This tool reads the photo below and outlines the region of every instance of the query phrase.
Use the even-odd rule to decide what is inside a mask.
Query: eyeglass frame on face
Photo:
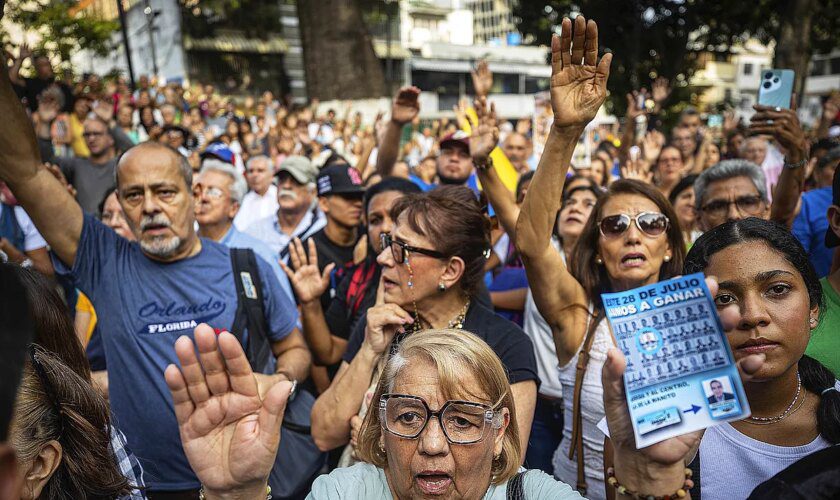
[[[394,393],[385,393],[380,396],[379,403],[379,418],[382,429],[398,437],[406,439],[418,439],[432,419],[436,417],[439,425],[449,444],[464,445],[474,444],[483,440],[486,436],[488,428],[499,429],[502,425],[501,419],[496,418],[501,414],[501,409],[495,409],[489,405],[482,403],[460,400],[448,400],[436,411],[432,411],[425,400],[418,396]],[[442,417],[445,411],[451,406],[456,404],[472,406],[484,410],[483,427],[480,438],[469,441],[455,441],[449,435],[443,422]],[[419,401],[426,411],[426,419],[415,435],[404,435],[389,429],[386,421],[387,405],[388,401],[395,398],[404,398]]]
[[[766,203],[760,194],[741,196],[733,200],[713,200],[700,207],[700,211],[704,212],[715,218],[725,217],[729,211],[729,207],[734,204],[740,213],[752,216],[760,213],[762,209],[762,205]],[[751,211],[741,207],[740,204],[746,200],[756,200],[756,211]],[[713,204],[717,204],[720,203],[720,207],[713,210],[708,207]]]
[[[403,264],[408,256],[408,252],[415,252],[438,259],[444,259],[448,257],[444,254],[435,250],[414,247],[400,241],[393,239],[389,233],[384,232],[380,234],[380,244],[383,251],[390,247],[394,261],[399,264]],[[401,249],[398,253],[394,246],[395,245]]]
[[[193,187],[193,195],[198,199],[202,199],[206,193],[209,199],[217,201],[222,199],[226,196],[231,197],[228,195],[226,195],[223,189],[219,187],[215,186],[206,186],[206,187],[199,183]],[[211,194],[211,190],[213,193],[218,192],[218,194]]]
[[[601,218],[598,222],[599,233],[606,238],[612,238],[620,236],[630,229],[630,223],[634,223],[639,231],[649,237],[654,238],[666,234],[670,226],[670,220],[666,215],[659,212],[649,212],[641,212],[633,216],[624,213],[616,214]],[[647,215],[653,215],[660,216],[665,219],[665,225],[661,233],[652,234],[642,228],[639,219]],[[629,220],[625,229],[618,233],[608,234],[603,230],[603,224],[605,220],[616,216],[621,217],[625,217]]]

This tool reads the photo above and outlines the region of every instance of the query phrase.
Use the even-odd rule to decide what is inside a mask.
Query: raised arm
[[[9,69],[9,77],[12,83],[21,86],[25,86],[25,81],[20,76],[20,70],[24,61],[31,56],[31,51],[27,43],[24,43],[20,46],[18,58],[13,61],[13,65]]]
[[[0,150],[4,152],[0,157],[0,178],[6,182],[51,248],[66,265],[73,266],[82,228],[83,215],[80,207],[54,176],[41,166],[40,156],[34,130],[31,122],[12,88],[8,73],[0,71],[0,114],[3,118],[3,124],[0,128]]]
[[[606,97],[606,86],[612,54],[607,54],[598,62],[597,26],[593,20],[587,24],[582,15],[575,19],[574,43],[572,40],[572,22],[568,19],[563,20],[561,37],[554,36],[552,40],[552,56],[551,97],[554,119],[542,157],[523,204],[516,228],[516,245],[525,264],[529,282],[538,308],[553,329],[559,361],[564,364],[574,355],[581,341],[587,318],[585,314],[562,314],[575,304],[580,305],[583,312],[589,303],[583,288],[566,269],[560,256],[551,246],[551,237],[557,214],[561,206],[563,186],[574,148],[587,123],[592,120]]]
[[[393,101],[391,116],[379,145],[379,149],[377,154],[376,171],[383,177],[390,176],[394,165],[398,159],[400,139],[403,127],[406,123],[410,123],[419,113],[419,98],[420,90],[416,87],[402,87]]]
[[[798,119],[792,97],[792,109],[783,109],[754,105],[757,112],[751,117],[750,134],[768,134],[772,135],[785,152],[784,161],[786,165],[781,172],[773,196],[770,218],[790,228],[797,214],[801,194],[804,188],[808,146],[807,140]]]
[[[504,230],[513,241],[515,237],[515,228],[520,209],[516,204],[512,193],[506,188],[494,167],[490,163],[490,153],[496,148],[499,136],[495,107],[492,102],[488,110],[486,97],[480,97],[475,100],[474,105],[478,119],[478,124],[473,131],[470,141],[470,151],[482,188],[493,208]]]

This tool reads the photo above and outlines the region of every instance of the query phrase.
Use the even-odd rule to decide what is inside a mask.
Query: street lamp
[[[145,6],[143,11],[145,15],[146,19],[147,28],[149,36],[150,47],[152,59],[153,73],[156,78],[158,75],[158,68],[155,43],[154,38],[154,19],[159,15],[160,11],[153,11],[149,0],[145,0]]]

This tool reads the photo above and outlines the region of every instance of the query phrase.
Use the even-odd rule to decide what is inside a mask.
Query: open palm
[[[479,160],[483,160],[487,158],[498,143],[499,135],[499,129],[497,125],[497,118],[494,104],[492,102],[488,110],[486,97],[478,97],[474,102],[474,106],[478,120],[477,124],[474,128],[470,138],[469,147],[472,158]]]
[[[308,240],[309,251],[307,255],[300,240],[296,238],[289,244],[289,256],[292,268],[280,261],[281,266],[288,277],[298,299],[302,303],[307,303],[319,299],[329,286],[330,280],[329,275],[336,265],[332,262],[321,272],[318,267],[318,255],[314,240]]]
[[[554,35],[552,39],[552,73],[550,83],[551,102],[554,115],[554,125],[558,127],[575,126],[584,126],[593,119],[606,97],[606,84],[613,54],[605,54],[598,62],[598,32],[596,23],[591,20],[587,23],[583,15],[578,15],[574,22],[574,33],[572,33],[572,22],[567,18],[563,19],[561,36]]]
[[[181,366],[170,365],[166,370],[165,377],[172,396],[183,447],[187,458],[198,478],[208,491],[231,491],[265,483],[275,460],[280,438],[280,427],[292,384],[287,382],[277,383],[261,400],[256,380],[239,341],[230,333],[224,332],[216,338],[215,332],[206,324],[200,324],[194,331],[195,343],[186,335],[178,339],[174,347]],[[199,352],[200,362],[195,353],[196,344]]]

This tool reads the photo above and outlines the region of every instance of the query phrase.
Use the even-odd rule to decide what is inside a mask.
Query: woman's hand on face
[[[210,498],[241,493],[240,498],[264,496],[267,479],[274,462],[280,439],[280,428],[292,386],[288,381],[275,384],[261,399],[256,380],[241,345],[231,333],[223,332],[217,338],[214,331],[204,323],[194,330],[195,343],[187,336],[180,337],[174,346],[181,366],[171,365],[165,370],[165,378],[171,393],[184,451],[191,466]]]
[[[574,22],[574,35],[572,31],[572,21],[565,17],[562,22],[562,32],[560,36],[554,35],[551,42],[551,59],[552,73],[550,81],[550,91],[555,127],[583,127],[593,119],[606,97],[606,84],[609,73],[612,54],[605,54],[598,62],[598,31],[596,23],[591,20],[587,22],[582,15],[578,15]]]
[[[319,299],[330,285],[330,274],[335,267],[334,263],[328,264],[321,273],[318,268],[318,256],[315,242],[311,238],[308,242],[309,249],[308,257],[299,238],[295,238],[289,245],[289,257],[294,271],[280,260],[280,264],[287,276],[301,304],[306,304]]]
[[[365,342],[375,354],[382,354],[388,347],[397,331],[401,329],[404,325],[414,323],[414,317],[396,304],[389,304],[384,302],[384,278],[380,278],[375,305],[367,311],[367,324],[365,332]]]

